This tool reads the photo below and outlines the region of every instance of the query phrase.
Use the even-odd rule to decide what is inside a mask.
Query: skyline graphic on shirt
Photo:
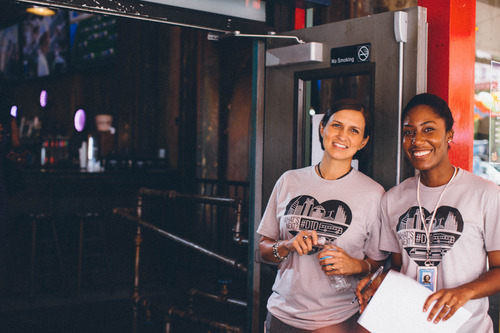
[[[430,233],[430,252],[429,259],[432,265],[436,266],[439,265],[445,255],[453,246],[462,234],[464,225],[462,216],[457,209],[449,206],[442,206],[437,209]],[[424,226],[429,224],[432,217],[432,212],[428,212],[425,208],[422,209],[425,222],[422,219],[419,211],[419,207],[413,206],[400,216],[396,230],[405,250],[413,261],[414,261],[420,266],[424,266],[427,258],[427,237]]]
[[[351,223],[352,219],[352,213],[348,205],[341,201],[337,200],[330,200],[320,203],[313,196],[302,195],[292,199],[286,206],[285,215],[285,222],[288,229],[297,231],[304,230],[315,230],[319,236],[323,236],[330,240],[333,240],[341,236],[347,229]]]

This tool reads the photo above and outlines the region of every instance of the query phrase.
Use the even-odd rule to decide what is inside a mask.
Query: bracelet
[[[284,257],[280,256],[278,249],[279,245],[279,241],[275,241],[277,242],[272,246],[272,252],[274,257],[280,261],[284,261],[284,260],[288,259],[288,254],[285,256]]]
[[[365,259],[362,260],[367,263],[368,267],[368,273],[366,274],[361,278],[363,278],[371,274],[372,270],[372,266],[371,266],[370,262]]]

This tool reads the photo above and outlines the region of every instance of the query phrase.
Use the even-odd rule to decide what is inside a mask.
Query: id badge
[[[436,266],[418,266],[417,269],[417,280],[420,284],[434,292],[436,292],[437,278],[437,274],[438,274]]]

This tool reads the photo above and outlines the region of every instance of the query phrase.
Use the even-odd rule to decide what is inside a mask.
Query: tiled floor
[[[115,278],[111,287],[104,275],[97,275],[92,279],[87,278],[82,285],[82,294],[77,298],[75,271],[68,268],[67,274],[68,278],[66,289],[59,279],[59,275],[56,270],[43,279],[37,277],[33,294],[30,288],[30,274],[29,255],[18,253],[15,261],[10,264],[11,270],[6,288],[0,289],[0,333],[110,333],[133,332],[133,305],[132,297],[133,273],[128,256],[121,259],[119,255],[113,256]],[[215,295],[220,291],[216,275],[204,269],[202,274],[195,274],[172,262],[162,265],[155,261],[150,262],[146,257],[142,262],[144,266],[141,283],[143,295],[164,305],[163,310],[172,306],[182,312],[189,309],[188,290],[194,287]],[[165,314],[153,308],[151,318],[146,318],[144,309],[140,308],[135,333],[156,333],[165,332]],[[203,325],[194,325],[184,320],[174,319],[171,326],[171,333],[193,333],[220,332]],[[205,318],[212,318],[215,311],[221,322],[235,319],[236,315],[228,311],[215,310],[214,302],[207,305],[197,298],[194,303],[197,311],[207,309],[212,312]],[[239,325],[245,325],[246,309],[237,309]]]
[[[5,256],[9,262],[0,264],[0,333],[110,333],[133,332],[133,303],[131,297],[133,281],[133,268],[135,248],[134,238],[135,230],[134,226],[129,228],[120,221],[110,221],[107,225],[107,240],[113,277],[111,289],[103,272],[84,276],[81,296],[77,298],[77,230],[73,225],[71,229],[64,224],[58,225],[66,281],[64,285],[60,279],[56,255],[43,247],[37,249],[37,267],[33,290],[31,290],[31,225],[26,223],[20,223],[10,230],[12,241],[8,249],[11,255]],[[218,279],[226,276],[223,269],[216,263],[184,249],[180,250],[177,246],[165,247],[163,240],[149,240],[143,245],[141,261],[141,281],[145,295],[157,297],[169,295],[161,300],[167,306],[175,306],[182,311],[188,309],[187,301],[189,288],[196,288],[214,294],[219,293]],[[154,315],[147,321],[142,310],[140,314],[136,333],[159,333],[165,331],[164,315]],[[171,333],[192,333],[219,332],[199,325],[193,325],[181,320],[173,320]],[[221,322],[237,318],[232,312],[215,310],[213,303],[203,307],[222,316]],[[237,299],[245,299],[245,275],[238,272],[232,280],[242,279],[243,285],[233,289],[242,291]],[[239,324],[245,325],[246,309],[238,309]],[[197,300],[197,307],[203,304]]]
[[[79,298],[62,296],[47,295],[8,297],[0,298],[0,333],[120,333],[124,332],[151,333],[158,333],[165,332],[165,312],[161,312],[156,308],[151,307],[151,316],[146,320],[144,308],[139,308],[137,325],[133,325],[134,312],[129,290],[119,290],[111,294],[107,292],[85,293]],[[221,322],[237,319],[241,323],[245,323],[245,308],[233,313],[227,310],[219,312],[214,316],[213,310],[220,306],[211,301],[197,300],[195,310],[199,315],[195,317],[202,320],[198,324],[172,315],[171,328],[171,333],[191,333],[224,332],[211,328],[202,322],[206,318],[214,321],[217,316]],[[188,296],[173,295],[170,291],[147,298],[152,302],[164,302],[162,310],[175,308],[186,315]],[[239,320],[236,316],[240,316]]]
[[[20,298],[11,300],[11,307],[7,305],[8,299],[2,300],[2,309],[0,313],[1,332],[6,333],[78,333],[131,332],[132,314],[131,300],[125,297],[105,298],[101,295],[81,300],[48,297],[36,298]]]

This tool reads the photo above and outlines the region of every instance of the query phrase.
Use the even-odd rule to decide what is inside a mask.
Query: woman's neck
[[[330,180],[335,180],[340,178],[348,174],[351,170],[351,161],[343,161],[331,160],[323,158],[320,163],[316,167],[316,171],[318,175],[325,179]]]
[[[449,182],[453,175],[455,171],[455,167],[450,162],[444,167],[438,169],[424,170],[420,172],[420,182],[424,185],[430,187],[436,187],[444,185]]]

